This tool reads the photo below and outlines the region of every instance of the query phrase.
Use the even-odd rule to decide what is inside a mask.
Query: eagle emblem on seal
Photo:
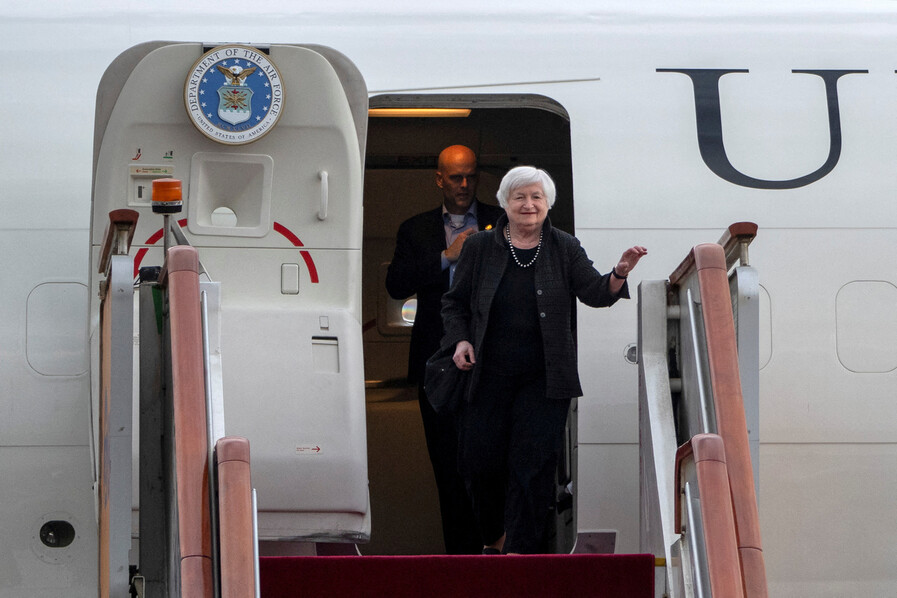
[[[253,93],[252,89],[246,85],[246,78],[255,71],[256,67],[243,68],[237,65],[226,67],[219,64],[215,66],[225,77],[226,83],[217,90],[219,97],[218,115],[223,121],[236,125],[249,120],[252,114],[252,108],[251,104]]]

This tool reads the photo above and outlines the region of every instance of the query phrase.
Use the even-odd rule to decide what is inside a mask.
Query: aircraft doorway
[[[406,218],[441,205],[442,196],[434,181],[438,152],[452,144],[466,145],[477,152],[480,172],[478,200],[496,205],[495,194],[502,176],[515,165],[535,165],[549,172],[557,184],[557,200],[550,213],[553,226],[574,233],[571,147],[569,118],[563,107],[548,97],[533,95],[383,95],[370,98],[370,109],[405,109],[446,108],[470,110],[465,116],[398,116],[369,118],[364,183],[363,280],[363,332],[372,526],[371,543],[359,547],[364,554],[438,554],[444,551],[436,488],[426,446],[417,397],[417,386],[406,381],[409,345],[415,302],[391,300],[385,290],[385,270],[394,253],[396,231]],[[560,513],[557,540],[559,550],[570,550],[573,539],[572,507]],[[570,476],[569,456],[560,471],[560,477]]]

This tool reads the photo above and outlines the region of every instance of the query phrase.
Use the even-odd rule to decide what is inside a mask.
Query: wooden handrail
[[[171,354],[171,369],[173,405],[174,445],[176,476],[178,520],[177,524],[180,555],[181,598],[211,598],[214,592],[212,571],[211,530],[208,484],[208,445],[206,424],[204,370],[197,252],[193,247],[176,246],[169,249],[160,280],[168,290]]]
[[[756,235],[758,227],[755,223],[747,222],[738,222],[729,226],[717,244],[724,248],[725,262],[728,270],[740,256],[739,252],[751,242]],[[694,248],[681,262],[669,277],[671,286],[678,286],[695,268]]]
[[[678,449],[676,455],[675,477],[676,481],[675,532],[681,535],[682,495],[682,465],[687,458],[693,456],[696,469],[698,489],[700,497],[704,542],[706,548],[708,576],[710,580],[711,595],[729,598],[744,598],[744,590],[741,577],[737,539],[723,438],[715,434],[698,434]]]
[[[98,268],[99,273],[105,273],[108,269],[110,258],[113,253],[127,254],[135,232],[139,215],[137,211],[128,209],[120,209],[109,211],[109,221],[104,232]],[[127,232],[126,238],[122,239],[124,247],[120,247],[113,251],[113,245],[118,242],[117,238],[121,232]]]
[[[241,437],[223,437],[216,444],[218,489],[221,598],[253,598],[255,589],[255,570],[252,499],[249,441]]]
[[[731,224],[717,243],[723,247],[726,260],[727,268],[731,268],[734,264],[736,260],[740,260],[743,266],[748,266],[747,248],[756,236],[758,228],[757,224],[750,222],[740,222]]]
[[[721,245],[710,243],[696,246],[692,251],[699,281],[708,360],[716,414],[717,432],[723,439],[728,460],[728,475],[732,493],[739,550],[746,595],[751,598],[763,598],[768,595],[765,568],[762,552],[759,520],[738,362],[737,348],[725,253]]]

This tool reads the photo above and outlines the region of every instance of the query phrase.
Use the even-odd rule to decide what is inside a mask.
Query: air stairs
[[[756,500],[757,393],[756,343],[758,278],[748,262],[747,248],[757,231],[749,222],[731,226],[721,242],[697,245],[667,281],[643,281],[639,287],[639,335],[642,555],[412,556],[340,556],[258,557],[247,441],[225,437],[217,426],[211,377],[216,364],[208,353],[209,310],[215,311],[216,283],[200,283],[198,251],[182,244],[167,248],[163,267],[141,269],[138,295],[140,338],[140,548],[137,575],[127,574],[131,532],[131,423],[134,291],[133,260],[128,253],[137,215],[128,209],[111,212],[101,263],[101,400],[100,503],[101,595],[231,598],[261,596],[490,596],[765,597],[767,593]]]
[[[639,327],[641,508],[642,518],[640,544],[641,550],[664,556],[667,592],[671,598],[715,596],[760,598],[768,595],[756,497],[758,452],[758,307],[759,285],[757,273],[749,264],[748,248],[758,229],[752,222],[732,224],[718,243],[696,245],[667,281],[643,281],[639,288]]]

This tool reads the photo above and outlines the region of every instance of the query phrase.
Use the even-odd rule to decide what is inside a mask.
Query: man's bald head
[[[447,211],[453,214],[464,214],[467,210],[475,197],[478,179],[476,154],[469,148],[462,145],[454,145],[446,148],[439,154],[436,175],[436,184],[443,192],[443,201]]]

